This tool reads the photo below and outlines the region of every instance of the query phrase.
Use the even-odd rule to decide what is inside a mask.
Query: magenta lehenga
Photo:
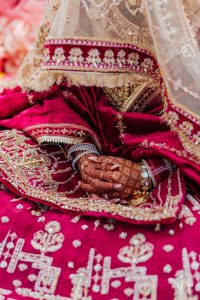
[[[59,77],[46,89],[34,88],[33,80],[42,80],[42,74],[38,75],[38,79],[30,77],[30,88],[18,87],[3,90],[0,97],[0,200],[0,299],[30,299],[81,300],[102,299],[123,300],[127,299],[140,300],[180,300],[198,300],[200,296],[200,159],[199,120],[196,115],[185,111],[181,105],[175,105],[160,73],[158,62],[151,51],[134,44],[78,38],[47,38],[47,32],[42,46],[43,60],[40,66],[44,78],[48,74]],[[152,189],[147,199],[140,203],[115,203],[101,197],[93,197],[81,190],[79,172],[73,169],[67,154],[70,147],[75,144],[88,143],[88,141],[96,146],[99,152],[104,155],[120,157],[137,162],[143,159],[155,161],[158,157],[173,164],[173,170],[159,185]],[[100,84],[94,84],[94,78],[99,69],[101,73]],[[58,12],[64,1],[58,2],[53,11]],[[89,70],[90,76],[83,77],[84,70]],[[123,76],[127,72],[127,76],[124,80],[118,73],[119,69]],[[65,71],[67,75],[64,80],[59,78]],[[105,82],[110,80],[111,84],[107,87]],[[128,81],[124,86],[119,83],[123,81]],[[45,27],[41,27],[40,32],[44,32]]]

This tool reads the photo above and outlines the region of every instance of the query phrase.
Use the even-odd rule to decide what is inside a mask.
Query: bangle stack
[[[148,168],[148,164],[146,164],[145,160],[142,160],[141,164],[140,162],[139,164],[141,172],[141,190],[145,192],[149,191],[150,189],[151,191],[152,185],[152,178],[149,172]]]
[[[71,147],[68,151],[68,158],[71,162],[72,160],[72,167],[75,171],[76,170],[76,166],[79,160],[84,156],[88,154],[95,154],[99,156],[100,154],[95,145],[87,143],[83,144],[78,144]],[[80,153],[73,158],[73,155],[77,153],[77,152]]]

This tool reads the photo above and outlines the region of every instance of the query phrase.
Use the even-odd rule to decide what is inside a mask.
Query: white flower
[[[115,226],[112,224],[106,224],[102,226],[104,227],[104,229],[108,230],[106,231],[111,231],[115,229]]]
[[[192,123],[188,122],[189,121],[184,121],[183,123],[179,125],[179,128],[188,135],[190,135],[193,129],[193,127]]]
[[[67,265],[68,265],[68,267],[72,269],[73,267],[74,269],[74,262],[73,261],[69,261]]]
[[[165,273],[169,273],[173,270],[172,269],[171,265],[168,264],[164,266],[163,271]]]
[[[15,287],[18,287],[22,285],[22,282],[19,280],[13,280],[12,282]]]
[[[66,59],[63,48],[59,47],[57,47],[54,52],[54,54],[52,58],[54,62],[59,63],[61,63],[65,61]]]
[[[121,232],[119,235],[120,238],[122,239],[126,239],[127,237],[127,233],[125,232]]]
[[[107,50],[104,55],[104,60],[103,61],[108,64],[114,64],[115,63],[114,52],[111,50]]]
[[[99,53],[98,49],[91,49],[88,53],[88,57],[86,58],[87,62],[93,64],[95,66],[96,64],[100,64],[101,63],[100,52]]]
[[[19,270],[23,272],[24,271],[29,267],[27,265],[23,263],[24,264],[21,264],[18,266]]]
[[[2,216],[1,218],[1,222],[4,223],[5,223],[9,222],[9,218],[6,216]]]
[[[56,221],[50,221],[47,225],[46,223],[45,229],[48,233],[52,234],[60,231],[60,224]]]
[[[28,277],[28,279],[32,282],[37,280],[37,276],[34,274],[30,274]]]
[[[128,57],[127,62],[131,65],[135,66],[138,65],[139,55],[137,53],[133,52],[129,54]]]
[[[121,286],[121,282],[118,280],[114,280],[111,284],[112,287],[117,288],[120,286]]]
[[[19,204],[15,207],[18,209],[23,209],[23,205],[21,204]]]
[[[172,245],[168,244],[163,246],[163,250],[166,252],[170,252],[174,250],[174,247]]]
[[[87,230],[88,229],[88,225],[85,224],[81,226],[82,231],[83,230]]]
[[[81,242],[80,240],[74,240],[72,243],[75,248],[76,248],[80,247],[82,243]]]

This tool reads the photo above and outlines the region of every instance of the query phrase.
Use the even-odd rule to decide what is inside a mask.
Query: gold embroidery
[[[123,122],[123,115],[122,113],[118,113],[117,116],[117,123],[116,127],[119,131],[120,135],[119,136],[122,143],[123,145],[124,143],[123,138],[124,136],[126,127],[125,126]]]
[[[195,134],[191,134],[193,127],[192,123],[188,121],[185,121],[178,126],[177,125],[178,120],[179,122],[179,117],[177,113],[173,112],[169,111],[171,112],[165,112],[162,117],[168,124],[173,131],[176,132],[185,151],[184,157],[186,157],[196,163],[200,163],[199,139],[199,135],[198,132]]]
[[[104,91],[106,95],[111,101],[116,109],[120,111],[120,112],[124,112],[133,110],[138,111],[143,111],[146,106],[152,101],[159,92],[159,88],[156,84],[152,83],[151,79],[146,78],[142,78],[142,76],[135,76],[135,80],[133,84],[129,84],[128,86],[124,87],[119,87],[111,89],[109,88],[104,88]]]
[[[73,144],[77,144],[83,142],[89,135],[93,140],[94,142],[97,146],[100,151],[102,147],[101,143],[98,137],[95,133],[95,132],[89,129],[84,126],[70,123],[62,123],[54,124],[47,123],[43,124],[38,124],[30,126],[24,128],[24,132],[25,132],[32,136],[40,143],[46,142],[59,143]],[[67,91],[64,91],[65,95],[68,95]]]
[[[179,185],[179,193],[173,195],[170,189],[170,181],[169,184],[169,195],[166,195],[166,199],[164,205],[159,201],[153,204],[153,206],[149,205],[145,207],[128,207],[118,204],[112,203],[106,200],[91,197],[70,198],[69,195],[72,197],[79,186],[73,183],[73,190],[69,190],[71,185],[67,185],[68,191],[63,192],[59,191],[59,184],[53,179],[54,173],[56,176],[58,170],[60,170],[59,163],[63,166],[63,159],[57,159],[50,153],[39,147],[29,138],[25,137],[23,133],[13,130],[8,130],[0,132],[0,158],[1,178],[6,182],[10,184],[20,193],[26,197],[54,205],[58,206],[63,209],[70,210],[81,211],[84,215],[84,212],[92,212],[107,213],[111,215],[117,215],[131,220],[156,222],[170,218],[175,218],[177,211],[179,208],[179,203],[183,196],[182,193],[182,185],[179,171],[178,171],[175,179]],[[66,178],[67,174],[63,174],[64,178]]]

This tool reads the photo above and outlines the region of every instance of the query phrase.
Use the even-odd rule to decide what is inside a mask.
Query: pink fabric
[[[193,296],[195,300],[200,298],[199,281],[200,264],[199,260],[200,250],[199,246],[200,240],[199,234],[200,226],[200,203],[193,198],[186,200],[177,222],[172,225],[162,226],[132,226],[126,223],[115,222],[107,219],[82,217],[74,217],[50,208],[40,207],[33,202],[20,198],[7,190],[2,186],[0,192],[1,201],[0,212],[0,299],[60,299],[64,300],[75,299],[108,299],[129,300],[150,299],[155,300],[188,299]]]
[[[1,157],[3,161],[0,166],[2,174],[1,181],[18,194],[28,198],[46,203],[65,211],[74,211],[85,215],[110,217],[138,224],[157,223],[163,223],[175,221],[185,197],[186,187],[190,187],[194,193],[199,194],[200,175],[200,168],[191,157],[187,156],[181,144],[175,135],[161,119],[158,114],[162,107],[155,104],[157,109],[155,114],[155,107],[151,106],[144,113],[132,112],[127,112],[120,115],[123,120],[124,132],[121,136],[118,119],[119,114],[105,96],[101,89],[89,88],[68,88],[64,86],[54,86],[49,92],[28,94],[21,93],[19,87],[12,91],[5,91],[0,100],[4,103],[12,103],[12,105],[5,105],[0,114],[2,129],[18,129],[14,134],[3,130],[0,137],[2,144],[8,146],[2,148]],[[95,203],[94,199],[82,200],[76,198],[85,195],[78,187],[79,175],[75,174],[67,175],[74,180],[63,185],[59,183],[67,177],[61,170],[57,170],[60,175],[53,175],[55,171],[52,163],[48,166],[47,177],[49,171],[54,186],[58,186],[56,198],[51,195],[51,181],[47,184],[34,179],[27,170],[23,171],[19,168],[13,170],[14,157],[22,152],[32,151],[29,144],[34,146],[35,152],[33,158],[43,155],[40,148],[31,138],[40,142],[43,137],[47,141],[52,139],[58,143],[60,139],[80,139],[80,136],[97,144],[103,154],[117,156],[137,161],[143,158],[162,156],[173,162],[179,169],[165,180],[156,188],[152,192],[148,202],[140,207],[138,213],[132,216],[133,211],[125,213],[120,209],[114,208],[102,202]],[[35,176],[46,166],[42,164],[38,167],[33,164]],[[170,204],[170,197],[173,197],[173,207],[169,210]],[[143,215],[144,208],[149,211],[148,217]],[[25,162],[19,156],[19,167]],[[47,144],[45,152],[52,151]],[[62,193],[68,200],[63,202]],[[23,174],[27,171],[28,175],[23,178]],[[167,215],[164,211],[167,206]],[[45,162],[47,157],[43,156]],[[10,148],[10,143],[14,144]]]

